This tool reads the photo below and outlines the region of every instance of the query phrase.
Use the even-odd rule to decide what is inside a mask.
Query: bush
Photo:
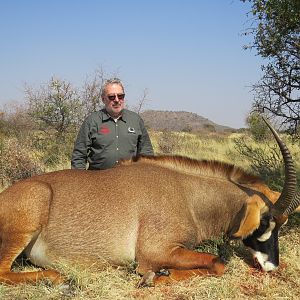
[[[245,157],[250,163],[250,168],[266,182],[269,186],[271,188],[275,190],[281,190],[283,186],[284,182],[284,166],[281,153],[277,145],[268,141],[264,141],[264,143],[256,143],[254,146],[253,142],[251,143],[250,139],[246,140],[246,137],[234,139],[235,146],[235,150],[241,155]]]
[[[38,131],[32,134],[31,141],[32,149],[35,149],[39,154],[39,158],[43,165],[52,169],[57,167],[57,165],[61,165],[66,163],[66,161],[70,161],[71,156],[74,145],[74,142],[76,138],[76,132],[71,133],[67,133],[63,136],[57,137],[55,132],[48,130],[48,132]]]
[[[180,138],[176,133],[167,131],[163,131],[158,141],[158,152],[161,154],[175,154],[175,153],[179,148],[180,142]]]
[[[248,116],[246,121],[249,127],[249,129],[254,139],[254,140],[258,142],[266,140],[270,135],[270,132],[267,126],[259,113],[253,113]]]
[[[44,167],[37,158],[35,158],[30,147],[25,145],[21,145],[16,138],[11,138],[7,139],[1,138],[0,141],[0,153],[1,183],[2,187],[11,184],[17,180],[26,178],[38,174],[42,173],[44,171]]]
[[[3,111],[0,111],[0,134],[7,137],[14,137],[18,139],[23,141],[30,133],[34,129],[34,125],[30,118],[28,114],[25,106],[15,103],[11,103],[4,106]]]

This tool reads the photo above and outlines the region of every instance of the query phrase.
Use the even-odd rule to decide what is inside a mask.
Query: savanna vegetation
[[[14,287],[0,285],[0,299],[272,299],[296,299],[300,297],[299,285],[300,263],[299,259],[300,251],[298,245],[300,234],[299,230],[300,220],[299,214],[294,214],[282,231],[280,238],[281,265],[277,272],[269,273],[261,273],[250,266],[250,255],[240,242],[229,242],[221,236],[217,239],[206,242],[198,249],[221,255],[228,262],[226,274],[220,278],[196,278],[172,285],[166,286],[146,288],[136,288],[140,278],[134,271],[135,265],[124,268],[114,269],[110,267],[103,271],[98,271],[94,269],[81,269],[76,266],[61,265],[57,268],[69,276],[69,283],[63,286],[53,286],[46,282],[39,283],[35,285],[22,284]],[[183,155],[197,159],[215,159],[236,164],[251,172],[255,172],[263,176],[272,187],[280,189],[282,182],[282,168],[281,157],[271,136],[264,132],[263,138],[261,132],[255,137],[248,132],[228,134],[172,132],[158,132],[150,130],[150,134],[156,153],[161,154]],[[46,142],[44,149],[39,143],[39,149],[30,137],[41,134],[37,129],[27,129],[20,139],[2,132],[1,147],[2,184],[7,185],[13,181],[37,173],[65,168],[69,168],[69,151],[55,153],[55,158],[50,162],[44,159],[49,148],[61,146],[56,139]],[[300,167],[298,163],[300,159],[300,145],[285,135],[284,139],[289,146],[296,162],[299,175]],[[15,270],[28,271],[35,267],[28,264],[21,258],[14,266]],[[64,149],[71,149],[73,142],[70,138],[69,145],[64,140]]]
[[[249,15],[249,26],[244,33],[253,36],[253,43],[244,47],[254,49],[264,60],[262,67],[262,77],[253,87],[254,96],[253,113],[248,118],[249,131],[223,135],[212,133],[178,132],[158,132],[150,129],[150,134],[156,154],[171,154],[182,155],[198,159],[214,159],[236,164],[245,169],[261,176],[271,188],[281,191],[283,180],[283,169],[280,152],[258,115],[263,111],[268,114],[280,127],[281,133],[292,154],[296,164],[297,176],[300,180],[300,152],[299,133],[300,111],[299,103],[300,77],[300,25],[299,20],[300,2],[296,0],[241,0],[251,4]],[[240,299],[300,299],[300,250],[299,246],[300,234],[300,214],[294,214],[282,229],[279,242],[281,262],[278,270],[271,273],[262,273],[252,268],[250,264],[249,254],[239,242],[228,241],[222,237],[204,243],[198,250],[219,254],[228,261],[226,274],[219,278],[215,277],[197,278],[167,286],[160,286],[148,288],[136,288],[140,278],[134,271],[135,265],[117,269],[109,267],[103,271],[92,269],[81,269],[72,265],[61,265],[57,268],[69,276],[69,282],[62,286],[53,286],[46,282],[30,285],[23,284],[13,287],[0,284],[0,299]],[[100,108],[101,83],[104,79],[104,74],[100,69],[79,90],[67,82],[53,78],[48,83],[38,89],[26,88],[27,103],[23,106],[10,106],[3,108],[0,114],[0,156],[1,188],[5,187],[17,180],[41,173],[69,167],[70,156],[78,127],[86,114]],[[26,264],[25,260],[19,259],[13,269],[27,271],[36,267]],[[136,109],[140,113],[148,92],[146,89]]]

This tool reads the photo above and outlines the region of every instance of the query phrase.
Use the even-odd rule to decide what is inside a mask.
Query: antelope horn
[[[286,209],[285,213],[288,215],[292,213],[300,204],[300,192],[299,192],[294,195],[296,196],[294,196],[292,201],[288,208]]]
[[[274,215],[276,216],[284,214],[288,214],[291,213],[291,209],[295,206],[294,210],[295,209],[300,200],[300,196],[298,194],[298,198],[295,194],[296,192],[296,173],[292,157],[287,147],[284,143],[280,138],[278,134],[268,121],[263,117],[262,117],[264,121],[267,125],[275,138],[280,149],[283,157],[285,169],[285,181],[283,189],[281,194],[279,198],[274,205],[273,210]]]

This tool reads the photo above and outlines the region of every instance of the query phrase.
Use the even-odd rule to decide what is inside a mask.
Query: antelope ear
[[[264,202],[259,196],[255,195],[254,195],[248,199],[246,203],[246,207],[244,216],[241,220],[239,228],[237,232],[233,234],[233,237],[238,238],[244,239],[248,236],[250,235],[259,227],[260,223],[261,215],[268,210],[268,208]]]

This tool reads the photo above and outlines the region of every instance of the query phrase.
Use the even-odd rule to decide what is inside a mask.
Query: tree
[[[137,105],[133,106],[131,109],[135,112],[139,114],[142,112],[146,104],[149,100],[148,97],[149,91],[146,87],[143,91],[142,95],[141,96],[139,100],[138,98],[138,102]]]
[[[26,87],[25,94],[27,99],[28,109],[28,114],[36,126],[36,130],[32,132],[32,144],[35,149],[42,154],[42,160],[45,165],[53,165],[58,164],[65,160],[69,160],[73,146],[75,137],[84,117],[84,111],[82,102],[77,89],[73,88],[69,82],[58,79],[52,78],[46,85],[42,85],[36,90],[30,87]]]
[[[82,93],[81,94],[82,101],[84,108],[85,112],[85,116],[92,112],[97,111],[103,108],[105,106],[104,105],[101,100],[102,88],[103,84],[105,80],[105,74],[102,68],[98,69],[97,68],[94,74],[94,75],[91,79],[87,79],[84,84]]]
[[[248,1],[252,4],[251,13],[253,16],[252,24],[245,34],[250,34],[254,36],[253,44],[245,48],[254,48],[260,56],[264,58],[266,62],[262,67],[263,75],[259,82],[253,85],[254,97],[253,109],[266,110],[274,116],[279,118],[281,123],[291,134],[299,136],[300,112],[300,12],[300,0],[241,0],[244,2]]]
[[[34,90],[28,86],[25,91],[28,104],[28,110],[29,114],[38,125],[40,130],[46,131],[51,130],[55,131],[57,137],[62,137],[63,135],[71,130],[75,132],[82,121],[84,112],[83,113],[82,102],[79,97],[77,91],[67,82],[59,79],[51,78],[50,82],[45,86],[41,86],[39,90]]]

